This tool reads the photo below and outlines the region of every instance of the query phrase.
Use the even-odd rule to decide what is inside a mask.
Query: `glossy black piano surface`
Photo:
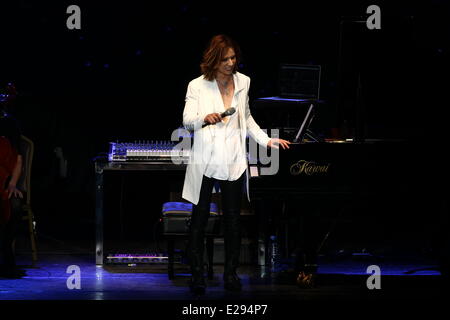
[[[314,254],[341,250],[348,243],[357,242],[361,245],[352,249],[391,247],[395,241],[404,241],[410,233],[416,234],[422,221],[430,222],[438,221],[437,211],[430,208],[436,200],[429,198],[429,189],[433,187],[431,178],[420,147],[410,141],[376,140],[363,143],[343,142],[305,143],[293,145],[287,150],[280,150],[279,171],[273,175],[261,175],[251,178],[249,187],[251,203],[256,215],[258,228],[258,237],[263,240],[267,249],[269,236],[277,234],[284,259],[293,256],[299,257],[298,252],[306,253],[313,260]],[[263,167],[259,166],[259,174]]]
[[[279,196],[287,194],[316,193],[346,193],[385,192],[391,191],[402,192],[412,187],[411,183],[418,179],[420,173],[414,169],[416,161],[411,143],[404,141],[395,141],[380,140],[361,143],[345,142],[334,142],[291,144],[290,149],[280,150],[279,155],[279,168],[277,173],[272,175],[261,175],[263,168],[270,166],[270,162],[267,166],[258,165],[259,176],[253,176],[250,181],[250,193],[252,197],[265,196]]]

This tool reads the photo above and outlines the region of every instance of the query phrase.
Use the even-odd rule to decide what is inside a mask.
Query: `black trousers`
[[[224,268],[225,274],[235,273],[239,263],[240,250],[241,244],[241,227],[240,216],[241,204],[245,174],[244,172],[240,178],[234,181],[227,181],[210,178],[203,176],[199,200],[198,204],[193,206],[193,210],[191,219],[188,250],[188,255],[192,272],[194,276],[200,276],[203,272],[204,233],[210,213],[210,207],[212,190],[216,182],[220,184],[223,210],[225,262]]]
[[[0,265],[10,268],[16,266],[15,256],[13,248],[13,243],[17,235],[18,228],[22,215],[21,207],[22,207],[23,200],[18,198],[13,197],[11,200],[11,215],[8,221],[4,224],[0,225]]]

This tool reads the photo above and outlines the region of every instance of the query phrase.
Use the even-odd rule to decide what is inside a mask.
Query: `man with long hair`
[[[239,261],[241,241],[240,208],[244,179],[248,181],[246,151],[246,139],[247,133],[261,146],[275,148],[289,148],[290,141],[270,137],[257,125],[250,112],[248,94],[251,78],[237,71],[240,58],[240,49],[236,42],[226,35],[216,35],[210,41],[204,53],[200,67],[202,75],[189,83],[187,91],[183,116],[183,123],[186,129],[194,132],[194,141],[184,183],[182,197],[194,204],[190,228],[188,256],[192,275],[190,288],[194,294],[204,294],[206,287],[203,264],[204,232],[210,212],[211,195],[215,182],[219,183],[222,195],[224,226],[225,259],[223,280],[225,289],[233,291],[240,291],[242,286],[237,271]],[[228,116],[222,118],[221,114],[230,108],[234,108],[235,112]]]

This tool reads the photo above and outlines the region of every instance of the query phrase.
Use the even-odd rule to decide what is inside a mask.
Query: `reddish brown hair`
[[[236,56],[236,62],[234,66],[233,73],[236,73],[240,59],[240,49],[236,42],[226,35],[221,34],[215,36],[210,40],[208,45],[206,49],[203,54],[203,58],[200,67],[201,71],[204,76],[204,78],[210,81],[214,80],[215,74],[219,64],[221,60],[225,54],[227,49],[231,47],[234,51]]]

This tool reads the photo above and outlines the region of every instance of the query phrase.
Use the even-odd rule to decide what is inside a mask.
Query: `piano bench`
[[[171,281],[175,276],[174,265],[175,240],[178,238],[187,238],[189,235],[189,228],[193,205],[191,203],[179,202],[167,202],[163,204],[162,212],[163,230],[163,234],[167,240],[168,264],[168,277]],[[207,260],[208,264],[207,273],[209,279],[213,279],[213,260],[214,238],[219,237],[220,235],[220,216],[218,210],[217,204],[211,202],[210,210],[210,214],[205,232]]]

